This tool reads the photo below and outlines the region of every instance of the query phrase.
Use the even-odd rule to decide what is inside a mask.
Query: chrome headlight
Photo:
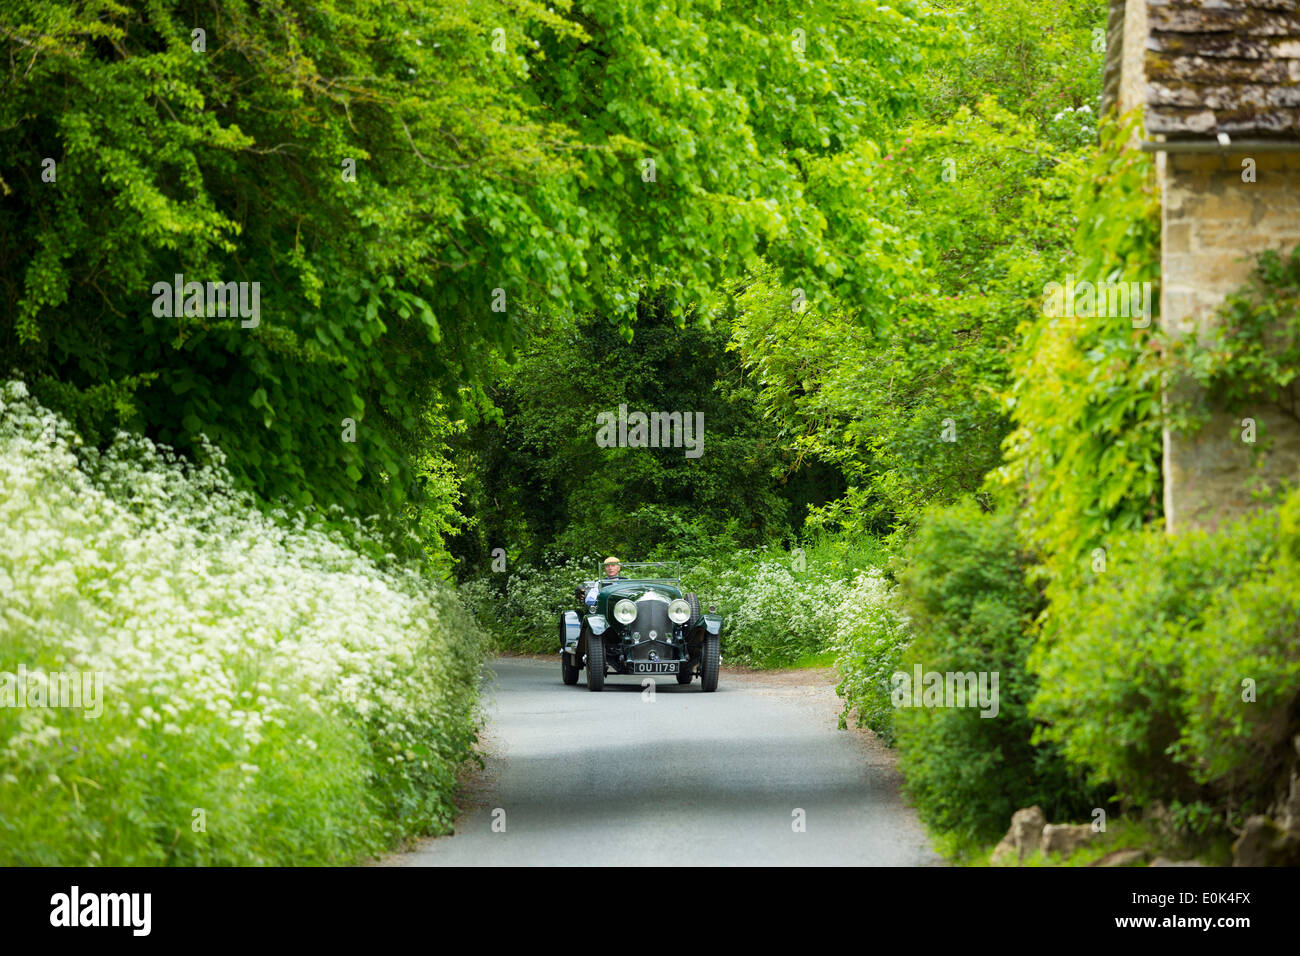
[[[625,598],[618,601],[615,606],[613,612],[614,618],[621,624],[626,625],[631,623],[637,618],[637,609],[635,603]]]
[[[674,600],[669,604],[668,613],[670,619],[674,623],[680,625],[685,623],[689,618],[691,614],[691,608],[688,602],[683,599],[679,598]]]

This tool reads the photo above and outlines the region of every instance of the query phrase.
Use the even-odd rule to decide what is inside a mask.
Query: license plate
[[[632,673],[678,673],[679,662],[652,662],[635,661],[629,662]]]

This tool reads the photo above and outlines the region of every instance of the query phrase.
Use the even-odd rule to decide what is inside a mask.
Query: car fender
[[[564,612],[561,622],[561,630],[563,645],[562,650],[576,655],[579,637],[582,627],[582,623],[578,612],[571,610]]]
[[[706,614],[702,616],[697,624],[697,629],[702,628],[712,635],[719,635],[721,630],[723,620],[720,615],[712,614]]]
[[[598,636],[602,635],[608,628],[608,623],[603,615],[595,614],[591,614],[586,617],[586,625],[591,634]]]

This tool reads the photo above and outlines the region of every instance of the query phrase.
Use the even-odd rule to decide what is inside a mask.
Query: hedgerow
[[[1220,825],[1268,808],[1294,757],[1292,739],[1300,729],[1300,565],[1300,494],[1293,494],[1282,508],[1262,511],[1213,531],[1189,530],[1172,537],[1153,529],[1126,536],[1113,547],[1104,572],[1092,574],[1073,601],[1058,603],[1045,625],[1043,639],[1031,662],[1040,687],[1032,712],[1045,723],[1040,737],[1059,744],[1068,758],[1089,770],[1092,780],[1113,785],[1121,799],[1134,807],[1172,801],[1209,806]]]
[[[477,684],[483,637],[449,589],[393,562],[382,566],[312,519],[279,511],[265,513],[234,487],[215,448],[208,464],[187,463],[143,438],[122,435],[103,453],[87,449],[68,424],[27,397],[24,383],[13,381],[0,389],[0,679],[12,696],[0,708],[0,861],[6,865],[154,865],[339,864],[380,851],[407,835],[445,829],[452,818],[455,773],[475,741]],[[49,706],[62,674],[102,688],[93,707]]]
[[[1068,819],[1098,804],[1098,796],[1066,762],[1055,745],[1033,742],[1036,723],[1028,708],[1040,681],[1026,666],[1034,640],[1034,621],[1043,609],[1043,594],[1028,578],[1033,558],[1018,546],[1014,511],[988,513],[968,501],[927,512],[908,548],[906,568],[900,576],[901,603],[916,635],[902,656],[902,671],[978,673],[998,674],[998,707],[992,715],[972,706],[902,707],[895,715],[901,769],[909,792],[926,824],[963,844],[995,840],[1004,833],[1013,812],[1022,807],[1039,804],[1052,820]]]

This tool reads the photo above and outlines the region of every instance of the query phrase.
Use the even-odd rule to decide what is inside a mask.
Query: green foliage
[[[724,617],[723,652],[728,663],[763,668],[780,668],[806,664],[835,650],[839,625],[862,610],[861,592],[867,588],[864,578],[878,584],[882,549],[876,540],[821,536],[789,551],[778,547],[732,551],[684,561],[683,579],[699,593],[703,603],[716,606]]]
[[[1004,832],[1014,810],[1038,803],[1052,820],[1067,818],[1096,805],[1093,794],[1071,774],[1055,747],[1031,744],[1035,723],[1027,709],[1039,681],[1025,666],[1033,643],[1032,622],[1043,606],[1041,594],[1026,580],[1030,559],[1018,549],[1013,513],[987,514],[971,502],[928,512],[909,547],[907,565],[898,578],[903,607],[915,636],[902,656],[901,670],[911,676],[918,664],[923,672],[998,673],[999,706],[995,717],[982,717],[975,707],[904,707],[894,717],[906,787],[927,825],[963,841],[994,840]]]
[[[1017,325],[1037,303],[1038,291],[1067,245],[1071,213],[1068,157],[1030,124],[988,98],[940,123],[919,121],[896,134],[895,145],[869,162],[872,185],[859,200],[881,220],[907,224],[915,251],[905,261],[910,273],[904,294],[861,295],[836,307],[793,311],[790,293],[769,280],[757,282],[743,295],[733,343],[762,387],[761,406],[798,453],[842,469],[851,488],[845,499],[817,512],[815,524],[881,533],[912,522],[926,505],[978,490],[986,473],[998,465],[1008,425],[999,394],[1011,385],[1007,357]],[[870,326],[889,326],[888,338],[874,333]],[[1090,130],[1090,123],[1070,116],[1075,127]]]
[[[187,452],[198,450],[200,433],[229,450],[235,477],[270,500],[341,504],[354,514],[397,510],[416,490],[406,452],[428,444],[424,411],[439,382],[455,378],[475,342],[502,340],[509,327],[489,314],[453,316],[460,297],[434,262],[455,236],[429,226],[430,213],[450,221],[474,207],[452,196],[492,193],[490,184],[535,165],[531,125],[501,85],[519,66],[491,56],[477,22],[501,9],[489,2],[456,12],[427,4],[408,11],[377,3],[298,5],[275,13],[233,1],[196,14],[188,4],[17,4],[3,13],[6,48],[27,54],[3,76],[4,178],[12,193],[4,211],[6,295],[4,338],[39,390],[86,422],[72,388],[91,396],[104,387],[135,392],[119,419]],[[192,280],[260,281],[263,321],[255,328],[201,314],[162,319],[153,313],[153,284],[179,273]],[[340,441],[342,419],[359,422],[356,445]],[[58,161],[56,182],[40,180],[45,156]],[[524,4],[525,17],[560,22],[537,5]],[[358,161],[357,183],[343,180],[342,161]],[[206,51],[190,47],[195,26],[207,33]],[[101,443],[111,430],[86,434]]]
[[[488,567],[493,548],[505,548],[512,563],[547,564],[549,551],[567,554],[615,553],[640,559],[726,552],[788,537],[803,495],[820,495],[821,501],[839,491],[839,484],[782,487],[772,475],[786,472],[788,462],[770,425],[756,414],[754,393],[735,356],[725,351],[726,331],[693,325],[681,330],[672,323],[664,298],[645,298],[633,342],[625,342],[610,323],[594,318],[542,338],[487,393],[500,416],[478,422],[454,442],[456,461],[467,463],[475,477],[467,486],[462,510],[475,529],[453,545],[468,577]],[[677,412],[691,419],[696,457],[687,457],[688,448],[601,447],[597,443],[599,414],[618,414],[621,404],[630,412]]]
[[[473,613],[480,627],[492,635],[497,648],[525,653],[558,654],[560,643],[558,636],[559,619],[563,611],[575,608],[574,591],[582,582],[598,577],[601,558],[593,555],[583,559],[568,559],[546,568],[525,564],[507,571],[484,575],[465,582],[459,588],[461,598]]]
[[[835,666],[840,679],[835,691],[844,699],[844,708],[840,716],[840,727],[844,728],[850,715],[855,715],[856,725],[869,727],[888,745],[896,741],[895,724],[896,709],[892,699],[893,675],[903,669],[904,656],[912,639],[912,632],[905,614],[899,608],[896,590],[878,573],[859,576],[851,593],[838,610],[840,615],[836,621]]]
[[[715,605],[724,616],[723,653],[728,664],[738,663],[763,668],[785,667],[830,648],[847,583],[837,572],[813,564],[801,571],[793,569],[789,556],[780,552],[767,554],[738,554],[724,566],[713,565],[712,572],[701,578],[706,602]]]
[[[1282,510],[1266,510],[1212,532],[1188,531],[1171,538],[1153,528],[1125,536],[1108,558],[1105,573],[1093,574],[1072,601],[1055,603],[1032,663],[1041,687],[1032,712],[1047,723],[1042,736],[1059,744],[1069,759],[1087,768],[1094,781],[1113,785],[1123,799],[1137,805],[1169,800],[1213,806],[1220,822],[1266,809],[1293,753],[1291,741],[1298,730],[1300,601],[1295,514],[1300,511],[1300,494],[1293,494]]]
[[[995,93],[1005,107],[1046,127],[1062,109],[1084,107],[1096,110],[1105,50],[1106,0],[964,0],[950,4],[965,41],[960,54],[935,59],[926,72],[925,112],[945,117],[963,106],[971,106],[990,93]]]
[[[1023,498],[1025,532],[1053,568],[1069,577],[1081,567],[1081,558],[1115,532],[1139,527],[1161,515],[1161,461],[1162,449],[1161,364],[1155,341],[1155,319],[1124,316],[1076,317],[1052,316],[1044,307],[1020,328],[1021,340],[1013,361],[1013,380],[1004,397],[1015,427],[1005,442],[1007,463],[999,472],[1000,481]],[[1134,125],[1106,123],[1101,143],[1079,185],[1076,265],[1061,269],[1052,279],[1064,287],[1070,274],[1092,282],[1151,282],[1151,311],[1158,302],[1159,206],[1151,155],[1126,147]]]
[[[453,818],[456,774],[476,740],[478,684],[484,638],[448,588],[411,570],[374,560],[352,543],[370,538],[359,522],[344,536],[300,515],[264,514],[218,463],[188,463],[140,438],[122,434],[102,453],[86,445],[69,425],[29,399],[21,381],[0,384],[0,694],[0,862],[9,865],[331,865],[354,863],[414,835],[447,830]],[[53,697],[71,676],[77,697]]]
[[[193,454],[204,436],[226,450],[235,480],[269,500],[381,514],[392,539],[413,520],[428,532],[454,520],[446,497],[420,478],[443,439],[433,409],[441,397],[455,420],[462,392],[554,318],[597,312],[628,329],[645,288],[675,289],[667,310],[677,320],[733,283],[762,257],[824,295],[894,281],[870,252],[898,230],[866,217],[856,200],[863,184],[854,156],[913,103],[924,51],[946,40],[945,20],[920,1],[865,8],[848,0],[769,4],[760,21],[747,4],[702,0],[671,9],[634,0],[571,2],[292,0],[277,6],[222,0],[200,9],[178,0],[138,4],[17,1],[0,9],[0,275],[0,344],[33,387],[105,442],[119,423]],[[260,282],[262,321],[249,329],[230,316],[155,316],[153,286],[180,273],[189,281]],[[356,444],[339,439],[345,417],[357,422]],[[55,182],[42,181],[45,158],[57,161]],[[206,48],[194,48],[193,29],[206,30]],[[356,160],[356,181],[344,177],[346,160]],[[108,393],[117,420],[104,419]]]
[[[1197,386],[1194,401],[1183,397],[1182,407],[1178,409],[1179,422],[1184,428],[1203,422],[1213,405],[1235,412],[1259,403],[1269,403],[1300,422],[1300,398],[1296,385],[1300,370],[1300,245],[1287,256],[1269,249],[1259,256],[1249,282],[1226,298],[1213,325],[1201,335],[1175,337],[1167,346],[1174,372],[1186,374]]]
[[[870,538],[850,539],[824,535],[788,552],[781,548],[737,552],[692,563],[688,571],[708,603],[715,604],[724,616],[723,647],[727,662],[763,668],[789,667],[835,652],[844,635],[839,632],[844,623],[860,614],[882,584],[877,569],[884,556],[879,543]]]

